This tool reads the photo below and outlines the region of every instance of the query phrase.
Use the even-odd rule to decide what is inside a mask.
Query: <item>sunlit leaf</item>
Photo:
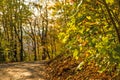
[[[77,61],[78,57],[78,53],[79,53],[77,49],[75,49],[73,53],[73,56]]]
[[[104,42],[108,42],[108,38],[106,37],[102,37],[102,39]]]
[[[80,70],[84,67],[82,66],[86,63],[83,61],[77,66],[77,70]]]
[[[89,21],[91,18],[91,16],[86,16],[86,17]]]
[[[69,35],[65,36],[62,40],[63,43],[67,43],[65,42],[67,41],[69,36],[67,36]]]
[[[114,3],[114,0],[106,0],[106,2],[111,4]]]

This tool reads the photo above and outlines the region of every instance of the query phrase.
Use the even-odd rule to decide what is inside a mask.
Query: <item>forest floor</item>
[[[115,69],[113,67],[113,71],[110,72],[106,70],[107,71],[101,72],[103,73],[99,72],[99,70],[100,69],[97,65],[96,66],[94,61],[89,64],[85,63],[83,67],[81,69],[77,69],[78,65],[84,60],[81,58],[77,60],[73,59],[73,57],[69,56],[68,57],[58,56],[58,57],[48,63],[49,64],[48,71],[51,76],[52,76],[50,80],[120,80],[120,74],[117,74]]]
[[[46,71],[46,61],[42,61],[38,62],[23,62],[9,63],[0,64],[0,80],[50,80],[48,78],[49,76]]]

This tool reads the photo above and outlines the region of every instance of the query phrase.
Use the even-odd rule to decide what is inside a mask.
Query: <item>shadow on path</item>
[[[50,80],[48,78],[49,76],[46,71],[46,65],[47,67],[46,62],[19,62],[17,63],[12,63],[4,64],[0,64],[0,80]]]

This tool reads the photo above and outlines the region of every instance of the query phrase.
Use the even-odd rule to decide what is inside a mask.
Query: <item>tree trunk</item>
[[[118,42],[120,43],[120,34],[119,29],[118,29],[116,24],[113,18],[109,8],[105,0],[103,0],[104,4],[109,16],[112,23],[114,27],[118,38]]]

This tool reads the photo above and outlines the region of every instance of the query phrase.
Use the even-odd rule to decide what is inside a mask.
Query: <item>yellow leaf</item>
[[[106,2],[111,4],[114,3],[114,0],[106,0]]]
[[[89,16],[85,17],[89,20],[91,19],[91,16]]]
[[[78,51],[79,50],[75,49],[73,55],[73,56],[77,61],[78,59]]]
[[[6,47],[5,51],[9,51],[11,49],[7,48]]]
[[[67,39],[68,41],[69,35],[67,35],[63,38],[62,42],[65,43],[66,43]]]

